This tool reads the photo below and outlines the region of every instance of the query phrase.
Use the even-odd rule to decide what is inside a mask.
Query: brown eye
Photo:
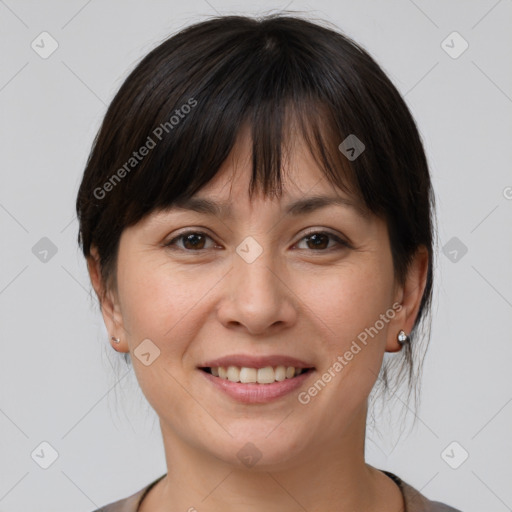
[[[328,232],[310,232],[300,241],[305,240],[307,245],[307,249],[310,249],[314,251],[322,251],[334,247],[329,247],[330,240],[335,240],[334,249],[338,244],[338,246],[349,247],[349,244],[340,238],[333,234]]]
[[[181,234],[165,244],[163,245],[166,247],[171,247],[176,246],[186,251],[200,251],[206,249],[205,244],[207,239],[213,240],[209,236],[202,232],[190,231]],[[179,241],[183,241],[181,246],[175,243]]]
[[[329,244],[329,239],[330,237],[322,233],[317,233],[319,234],[314,234],[310,236],[306,237],[307,243],[311,243],[313,244],[308,247],[312,248],[317,249],[326,249]]]

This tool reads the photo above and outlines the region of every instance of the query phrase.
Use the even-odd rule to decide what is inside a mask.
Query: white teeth
[[[251,383],[268,384],[285,380],[301,374],[305,370],[291,366],[287,367],[281,365],[274,368],[270,366],[258,369],[245,367],[240,368],[235,366],[223,367],[214,367],[210,368],[212,375],[216,376],[222,379],[227,379],[232,382]]]
[[[275,380],[278,381],[282,381],[286,379],[286,368],[283,366],[277,366],[275,370]]]
[[[243,383],[256,383],[257,381],[258,376],[258,372],[259,371],[254,368],[241,367],[239,374],[239,381]]]
[[[239,382],[240,372],[238,368],[233,366],[229,366],[227,369],[227,379],[233,382]]]
[[[275,382],[275,373],[272,367],[266,367],[258,369],[257,374],[257,382],[261,384],[265,384]]]

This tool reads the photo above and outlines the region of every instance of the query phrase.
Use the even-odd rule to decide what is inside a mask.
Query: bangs
[[[251,178],[248,192],[250,198],[256,193],[261,193],[265,197],[280,197],[283,191],[282,186],[284,174],[288,168],[285,163],[296,150],[307,150],[329,183],[362,201],[354,170],[347,159],[338,148],[342,139],[336,135],[338,129],[330,112],[324,105],[305,102],[298,105],[275,98],[274,102],[259,103],[241,115],[239,123],[234,123],[233,118],[239,112],[217,112],[217,117],[206,115],[212,123],[195,123],[193,119],[176,134],[172,149],[163,143],[152,161],[148,160],[146,169],[140,171],[138,178],[134,176],[131,196],[136,221],[141,215],[151,213],[140,209],[152,204],[154,210],[166,209],[183,200],[188,199],[211,181],[244,135],[249,134],[251,142]],[[152,188],[148,187],[147,175],[154,179]],[[196,150],[183,150],[189,146]]]
[[[282,195],[283,159],[299,144],[303,143],[329,182],[357,199],[363,208],[369,207],[359,186],[358,173],[364,173],[367,155],[363,154],[352,163],[337,147],[355,129],[360,138],[363,127],[356,126],[354,113],[343,105],[346,116],[341,120],[339,113],[343,98],[338,98],[338,106],[328,94],[335,84],[329,84],[312,63],[288,58],[272,34],[254,41],[245,40],[246,49],[234,44],[232,52],[223,47],[201,62],[215,62],[212,70],[197,70],[204,77],[203,84],[189,78],[196,74],[190,68],[182,84],[178,72],[143,93],[134,103],[142,107],[127,113],[127,123],[120,122],[122,139],[133,139],[132,147],[137,148],[154,142],[154,147],[125,179],[122,188],[125,215],[122,221],[124,227],[134,224],[151,212],[168,208],[177,202],[189,198],[213,179],[237,142],[245,128],[249,128],[252,141],[252,174],[249,191],[250,198],[256,190],[270,197]],[[113,167],[121,166],[130,155],[121,155]],[[143,105],[153,105],[153,112],[148,112]],[[179,98],[169,92],[183,90]]]

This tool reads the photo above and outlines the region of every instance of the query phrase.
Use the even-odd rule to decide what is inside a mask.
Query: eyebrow
[[[297,216],[306,214],[316,210],[330,206],[341,206],[352,209],[361,216],[365,218],[368,217],[368,211],[352,201],[346,198],[339,196],[319,196],[321,195],[303,198],[290,203],[285,207],[285,214],[293,216]],[[222,217],[229,217],[232,213],[231,205],[227,203],[218,203],[205,198],[192,197],[177,201],[171,208],[178,208],[193,211],[204,214]]]

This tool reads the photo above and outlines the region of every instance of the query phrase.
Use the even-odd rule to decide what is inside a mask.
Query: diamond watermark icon
[[[365,149],[364,143],[354,134],[348,135],[337,148],[346,156],[348,160],[353,161],[357,159],[361,155]]]
[[[465,255],[468,251],[467,247],[458,237],[453,237],[443,246],[442,250],[443,254],[453,263],[458,263]]]
[[[456,31],[452,31],[441,43],[441,48],[453,59],[457,59],[466,51],[469,46],[468,42]]]
[[[457,469],[466,461],[470,454],[457,441],[453,441],[443,450],[441,454],[441,458],[453,469]]]
[[[260,460],[262,456],[262,452],[252,443],[248,442],[238,451],[237,456],[242,463],[248,467],[252,467]]]
[[[56,254],[58,250],[56,245],[47,237],[42,237],[32,248],[32,252],[41,262],[46,263]]]
[[[244,239],[237,247],[236,250],[237,254],[245,260],[249,264],[253,262],[262,254],[263,250],[261,246],[253,237],[249,236]]]
[[[59,456],[58,452],[53,447],[49,442],[43,441],[31,452],[31,458],[43,469],[47,469],[56,461]]]
[[[134,355],[146,366],[150,365],[158,358],[160,354],[160,350],[156,344],[149,339],[145,339],[140,343],[134,351]]]
[[[50,57],[57,49],[59,45],[57,41],[47,32],[43,31],[32,41],[31,46],[32,48],[41,58],[46,59]]]

